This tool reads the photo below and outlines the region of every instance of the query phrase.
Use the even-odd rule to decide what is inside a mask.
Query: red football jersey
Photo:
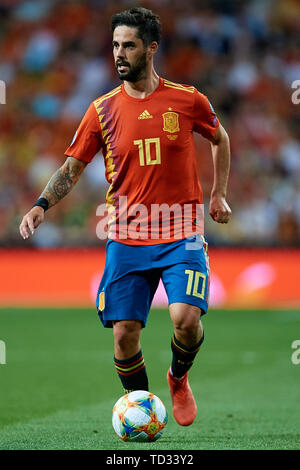
[[[208,138],[214,136],[219,126],[219,122],[214,111],[207,98],[192,86],[177,84],[161,78],[159,86],[152,94],[142,99],[132,97],[127,94],[123,84],[92,102],[83,118],[65,155],[74,157],[85,162],[90,162],[98,151],[102,150],[105,161],[106,178],[110,185],[106,199],[108,214],[108,237],[127,244],[152,244],[163,243],[180,239],[195,233],[196,217],[200,215],[197,209],[202,205],[202,192],[197,173],[193,132],[197,132]]]

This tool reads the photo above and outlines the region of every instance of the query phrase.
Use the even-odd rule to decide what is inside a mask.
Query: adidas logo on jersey
[[[142,112],[138,118],[139,120],[142,119],[150,119],[154,117],[146,110]]]

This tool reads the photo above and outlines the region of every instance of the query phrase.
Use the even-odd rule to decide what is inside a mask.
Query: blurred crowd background
[[[170,80],[194,85],[210,99],[231,140],[232,160],[228,199],[233,212],[232,221],[226,226],[216,224],[206,217],[206,234],[210,245],[243,246],[300,246],[300,105],[292,102],[293,82],[300,79],[300,0],[294,0],[161,0],[148,0],[143,2],[96,0],[0,0],[0,79],[6,83],[6,104],[0,104],[0,246],[25,246],[18,232],[20,220],[40,194],[51,175],[65,160],[64,154],[85,111],[92,100],[119,85],[112,59],[110,20],[112,14],[131,6],[142,5],[160,14],[163,27],[163,39],[156,60],[157,73]],[[104,201],[108,186],[105,180],[103,159],[100,153],[87,168],[76,187],[61,203],[47,213],[47,221],[25,245],[46,246],[96,246],[101,243],[96,236],[96,207]],[[207,210],[212,180],[212,162],[209,145],[200,135],[196,139],[200,178]]]

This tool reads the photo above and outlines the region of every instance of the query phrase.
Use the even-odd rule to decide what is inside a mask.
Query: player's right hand
[[[24,216],[20,225],[19,230],[21,235],[24,240],[29,238],[30,236],[34,234],[35,229],[43,222],[44,218],[44,210],[43,208],[39,206],[35,206]]]

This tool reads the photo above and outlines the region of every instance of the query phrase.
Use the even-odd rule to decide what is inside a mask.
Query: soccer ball
[[[161,400],[155,395],[147,391],[138,390],[126,394],[120,398],[113,407],[112,424],[117,435],[124,441],[133,441],[144,442],[157,440],[162,434],[167,423],[168,417],[166,409]]]

